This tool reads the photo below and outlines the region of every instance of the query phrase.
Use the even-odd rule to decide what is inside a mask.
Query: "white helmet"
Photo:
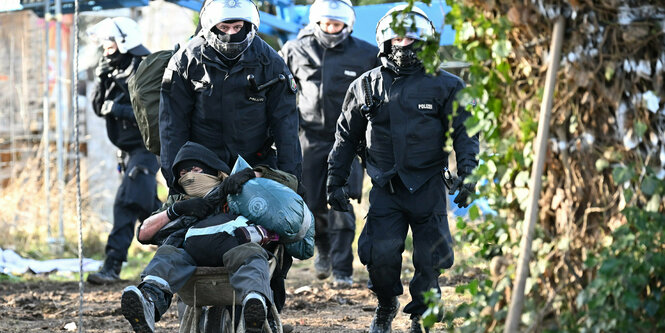
[[[434,36],[435,30],[434,25],[423,10],[415,6],[413,6],[410,12],[406,14],[398,13],[396,19],[398,21],[403,20],[405,24],[406,34],[402,37],[406,37],[422,41],[426,41],[427,37]],[[403,11],[407,6],[407,4],[402,4],[394,7],[387,12],[379,21],[376,28],[376,41],[381,53],[385,53],[384,46],[385,42],[397,37],[400,37],[390,26],[393,21],[393,13]]]
[[[350,0],[317,0],[311,5],[309,19],[310,23],[318,23],[323,18],[340,21],[347,25],[351,31],[355,21],[355,12],[352,4]]]
[[[138,24],[132,19],[125,17],[115,17],[113,18],[107,18],[98,23],[88,30],[88,35],[99,43],[103,43],[105,41],[112,41],[116,43],[119,52],[123,54],[129,52],[135,55],[146,55],[150,53],[142,44],[142,38]]]
[[[216,25],[221,22],[235,20],[241,20],[253,24],[255,30],[258,30],[260,23],[259,12],[257,7],[252,0],[212,0],[210,1],[206,1],[201,11],[200,16],[201,28],[205,31],[209,31]]]

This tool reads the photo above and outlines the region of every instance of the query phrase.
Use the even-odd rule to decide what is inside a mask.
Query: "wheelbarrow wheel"
[[[233,326],[233,321],[229,307],[223,307],[221,313],[221,332],[224,333],[236,333],[232,331]]]
[[[223,323],[222,318],[224,307],[220,306],[211,306],[206,309],[204,322],[202,326],[204,328],[203,331],[205,333],[223,333]]]

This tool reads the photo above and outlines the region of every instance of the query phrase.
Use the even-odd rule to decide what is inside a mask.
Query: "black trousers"
[[[154,211],[160,207],[161,203],[157,197],[155,175],[159,167],[156,156],[144,148],[140,148],[130,152],[126,170],[121,183],[116,193],[113,210],[113,227],[108,237],[105,253],[107,257],[126,262],[128,249],[134,236],[136,221],[145,219]]]
[[[446,218],[446,197],[442,176],[438,173],[413,194],[408,191],[396,175],[392,181],[395,192],[391,195],[388,185],[381,187],[375,184],[370,193],[370,205],[366,223],[358,241],[359,258],[367,268],[370,278],[368,286],[380,300],[403,294],[403,289],[400,278],[405,239],[410,226],[413,237],[413,261],[415,272],[409,286],[412,301],[403,308],[405,313],[420,315],[426,310],[423,293],[433,288],[440,291],[438,281],[441,270],[452,266],[454,259],[451,236]]]
[[[335,141],[324,140],[316,136],[301,132],[300,139],[303,155],[303,167],[302,182],[306,189],[305,201],[314,214],[315,220],[315,245],[320,253],[329,253],[334,276],[351,276],[353,272],[353,255],[352,244],[355,237],[356,216],[353,211],[347,212],[340,212],[328,209],[326,197],[327,159]],[[362,187],[364,172],[356,158],[352,165],[348,182],[347,191],[352,198],[359,198],[362,193]]]

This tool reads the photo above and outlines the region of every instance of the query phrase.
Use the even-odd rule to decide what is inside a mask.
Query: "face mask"
[[[123,69],[127,67],[131,61],[132,59],[131,55],[128,53],[123,54],[118,50],[115,51],[115,52],[106,56],[109,62],[109,65],[115,68]]]
[[[391,46],[391,52],[387,57],[394,62],[397,67],[403,68],[407,68],[412,67],[421,63],[417,56],[417,52],[421,49],[414,47],[415,42],[406,46],[399,46],[395,45]]]
[[[314,35],[317,40],[321,43],[321,45],[327,48],[333,48],[338,45],[346,39],[351,33],[350,29],[346,26],[339,32],[334,34],[326,33],[317,25],[314,29]]]
[[[253,40],[255,33],[253,25],[248,28],[246,24],[242,30],[235,34],[231,35],[226,34],[214,28],[204,34],[204,37],[209,44],[226,60],[233,60],[238,58],[249,46]]]
[[[203,197],[214,188],[221,183],[221,178],[203,173],[188,172],[177,180],[180,185],[181,185],[185,192],[187,194],[193,197]]]

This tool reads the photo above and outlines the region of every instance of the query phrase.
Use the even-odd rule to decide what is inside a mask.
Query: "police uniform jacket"
[[[298,102],[298,107],[301,119],[300,126],[308,136],[330,142],[334,142],[335,125],[340,113],[346,91],[351,82],[368,70],[380,66],[377,56],[378,52],[377,47],[359,39],[349,36],[341,43],[333,48],[323,47],[317,40],[314,35],[315,26],[309,25],[300,32],[297,39],[287,42],[283,47],[280,52],[294,76],[299,87]]]
[[[329,159],[329,181],[341,185],[348,175],[348,168],[355,154],[356,147],[363,137],[367,142],[367,173],[377,185],[384,186],[393,177],[397,175],[411,193],[415,192],[430,178],[444,169],[448,160],[448,153],[444,150],[448,135],[452,136],[453,147],[456,153],[458,170],[471,170],[478,165],[476,157],[479,150],[478,136],[468,137],[463,122],[471,115],[461,105],[453,115],[453,104],[457,94],[465,85],[461,79],[441,69],[437,76],[426,74],[422,67],[409,71],[401,71],[386,59],[382,58],[383,66],[365,73],[350,86],[345,98],[342,112],[337,123],[336,140]],[[362,79],[366,76],[370,77],[372,98],[377,104],[367,112],[360,111],[365,103],[365,94],[362,87]],[[452,115],[452,125],[448,118]]]
[[[106,100],[114,101],[113,111],[105,116],[108,137],[115,146],[124,151],[130,152],[138,148],[144,148],[142,137],[135,118],[131,104],[127,81],[133,76],[142,60],[142,56],[132,56],[131,63],[125,68],[114,68],[112,71],[101,74],[97,83],[92,102],[93,110],[98,116],[102,116],[101,113],[102,106]]]
[[[298,136],[298,117],[295,105],[296,85],[284,62],[274,50],[257,36],[235,64],[230,68],[218,58],[216,51],[199,35],[190,40],[187,46],[177,51],[171,59],[165,72],[162,84],[159,117],[162,169],[168,182],[172,182],[171,167],[177,152],[186,141],[200,143],[231,164],[239,154],[249,161],[255,161],[257,156],[273,153],[270,147],[274,141],[277,151],[277,168],[295,175],[300,179],[302,158]],[[249,74],[254,76],[256,87],[275,79],[275,83],[260,91],[255,90],[248,79]]]

